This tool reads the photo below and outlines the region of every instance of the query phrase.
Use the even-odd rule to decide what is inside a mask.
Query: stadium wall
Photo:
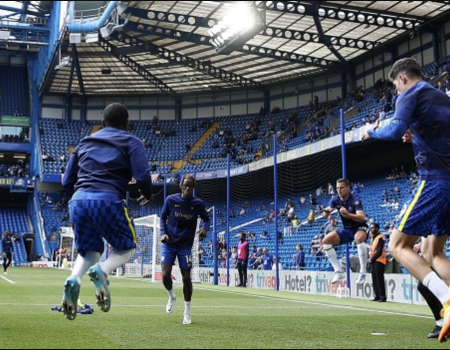
[[[426,65],[434,61],[433,44],[432,40],[433,38],[431,33],[423,33],[399,45],[396,49],[395,53],[396,57],[394,57],[392,53],[388,52],[382,53],[374,56],[370,59],[356,66],[356,71],[357,85],[366,88],[372,87],[380,78],[387,79],[390,70],[394,60],[407,57],[415,57],[422,65]],[[446,25],[446,31],[450,34],[450,26]],[[447,47],[450,48],[450,36],[447,42]],[[444,56],[447,54],[443,51],[440,56]]]
[[[329,272],[280,271],[280,291],[326,296],[338,296],[338,288],[346,288],[346,281],[342,281],[335,285],[330,285],[334,274]],[[418,281],[410,275],[404,274],[385,274],[387,297],[389,302],[420,305],[426,305],[419,293],[417,289]],[[248,288],[266,290],[276,290],[276,271],[248,271]],[[359,287],[355,284],[359,274],[351,274],[351,281],[352,286],[351,293],[351,298],[358,299],[370,300],[375,297],[372,286],[372,277],[368,275],[365,283]],[[200,277],[201,283],[209,284],[213,284],[213,269],[200,268]],[[237,270],[230,270],[230,286],[234,287],[239,284],[239,275]],[[226,269],[219,269],[219,285],[223,286],[227,286],[227,274]]]
[[[257,114],[264,105],[264,92],[260,91],[246,90],[248,91],[232,91],[217,93],[216,92],[184,95],[181,98],[181,114],[183,119],[192,119],[212,117],[222,117],[238,115]],[[269,96],[271,108],[276,107],[283,109],[289,109],[307,105],[317,96],[321,102],[335,99],[339,96],[342,97],[342,83],[340,74],[325,74],[313,80],[300,80],[286,83],[281,86],[271,88]],[[122,103],[128,107],[131,120],[152,120],[155,115],[161,120],[176,120],[176,104],[174,99],[170,97],[146,96],[139,97],[127,96],[121,96],[99,97],[93,96],[88,98],[87,115],[87,120],[103,120],[102,112],[105,106],[114,102]],[[44,95],[42,101],[42,118],[65,119],[65,95]],[[81,100],[79,96],[73,96],[71,103],[71,120],[80,120]]]

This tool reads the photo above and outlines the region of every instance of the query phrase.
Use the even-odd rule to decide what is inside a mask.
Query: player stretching
[[[443,252],[450,233],[450,99],[442,92],[422,80],[421,66],[415,59],[401,59],[394,64],[389,77],[396,86],[399,94],[395,115],[391,123],[382,129],[368,126],[362,140],[371,138],[382,140],[399,140],[403,138],[405,142],[412,142],[418,170],[420,175],[420,181],[412,197],[405,207],[391,236],[389,248],[392,255],[415,277],[434,293],[443,305],[443,326],[439,339],[442,343],[450,334],[450,262]],[[415,244],[419,236],[428,237],[422,250],[423,258],[413,250]]]
[[[351,189],[351,183],[346,179],[341,179],[337,181],[337,188],[338,196],[333,198],[330,202],[329,207],[325,209],[324,218],[327,219],[331,214],[334,209],[338,209],[344,226],[329,234],[324,239],[324,250],[335,271],[335,275],[331,283],[334,284],[346,278],[339,263],[336,252],[333,246],[347,244],[355,240],[357,244],[358,252],[360,263],[360,275],[356,283],[363,284],[366,278],[367,266],[366,266],[368,258],[367,248],[365,243],[368,237],[368,227],[365,221],[365,216],[361,200],[356,196],[350,193]]]
[[[9,231],[6,231],[3,236],[3,239],[1,240],[3,252],[3,262],[4,274],[7,275],[7,270],[10,265],[11,265],[12,259],[12,255],[14,252],[13,244]]]
[[[198,216],[200,216],[204,223],[204,227],[197,232],[202,240],[205,238],[210,227],[210,220],[203,201],[193,196],[196,183],[195,177],[186,174],[182,179],[180,185],[182,193],[170,196],[166,199],[161,215],[161,241],[163,244],[161,255],[161,259],[163,279],[163,283],[169,295],[169,300],[165,310],[170,315],[173,311],[176,298],[173,289],[173,282],[171,276],[174,263],[177,257],[183,280],[183,290],[185,303],[185,307],[183,324],[191,324],[191,302],[193,291],[193,287],[191,279],[192,261],[192,249],[196,233]]]
[[[135,178],[143,195],[138,201],[143,205],[148,203],[152,196],[152,185],[150,171],[143,143],[136,137],[128,132],[128,110],[120,104],[111,104],[104,109],[104,129],[82,140],[71,158],[63,182],[65,189],[71,193],[75,193],[69,205],[70,215],[75,234],[78,256],[71,276],[65,281],[62,307],[66,318],[74,321],[77,311],[77,302],[80,291],[82,277],[89,269],[89,275],[96,288],[97,304],[102,311],[109,312],[111,305],[111,297],[108,285],[107,275],[130,260],[134,254],[137,240],[133,223],[129,217],[125,202],[127,187],[132,178]],[[104,249],[103,237],[113,248],[108,259],[100,265],[95,265],[99,260]]]

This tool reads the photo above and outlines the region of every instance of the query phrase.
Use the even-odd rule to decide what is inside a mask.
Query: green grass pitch
[[[52,312],[51,308],[60,304],[63,283],[69,272],[65,271],[22,268],[11,268],[6,278],[15,283],[14,285],[0,277],[0,349],[123,349],[127,348],[160,349],[236,348],[269,349],[289,348],[346,349],[354,348],[379,349],[418,349],[447,348],[448,344],[439,345],[437,340],[427,340],[426,335],[434,328],[434,321],[427,307],[392,304],[381,304],[357,300],[330,298],[297,294],[218,287],[207,285],[195,285],[192,312],[193,325],[182,325],[184,307],[181,285],[175,288],[178,299],[174,313],[170,315],[165,314],[166,292],[161,284],[153,284],[143,279],[123,279],[111,278],[112,310],[106,314],[96,309],[93,315],[80,315],[72,322],[65,319],[62,313]],[[80,298],[83,303],[93,304],[94,285],[85,276]]]

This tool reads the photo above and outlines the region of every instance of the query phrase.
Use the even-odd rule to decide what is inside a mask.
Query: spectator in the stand
[[[335,191],[334,187],[330,182],[328,185],[328,195],[333,196],[336,194]]]
[[[283,266],[281,262],[281,258],[278,258],[274,256],[273,259],[272,270],[275,271],[277,267],[277,261],[278,263],[278,267],[279,271],[282,271],[283,270]]]
[[[306,204],[306,199],[303,195],[300,199],[300,202],[301,206],[307,205]]]
[[[263,252],[262,263],[262,268],[264,271],[268,271],[272,270],[273,258],[273,256],[269,254],[269,252],[267,248],[264,248]]]
[[[297,255],[296,265],[297,269],[303,269],[306,267],[305,262],[305,253],[301,244],[296,245]]]
[[[267,239],[269,238],[268,233],[268,231],[264,230],[266,231],[263,231],[262,235],[259,237],[262,239]]]
[[[392,110],[392,108],[391,104],[387,101],[385,103],[384,110],[387,114],[388,113]]]
[[[292,222],[294,220],[295,216],[295,210],[293,205],[291,203],[288,207],[288,222]]]
[[[382,109],[380,109],[379,112],[379,120],[382,121],[385,119],[386,119],[386,112]]]
[[[399,203],[397,199],[398,198],[394,198],[393,200],[392,207],[395,212],[397,212],[399,209]]]
[[[326,225],[324,229],[324,234],[325,236],[329,234],[330,233],[335,231],[337,227],[337,223],[335,218],[330,218],[328,223]]]
[[[320,186],[316,191],[316,196],[319,197],[323,195],[324,193],[322,186]]]
[[[438,82],[438,84],[437,89],[445,93],[446,93],[446,89],[445,85],[441,82]]]
[[[258,248],[256,254],[253,254],[255,258],[255,260],[251,265],[252,269],[256,270],[259,269],[262,264],[263,251],[262,248]]]
[[[319,98],[316,94],[314,97],[314,104],[316,108],[318,108],[320,103],[319,100]]]
[[[317,205],[317,201],[316,196],[315,198],[313,194],[310,194],[310,205],[315,207]]]
[[[310,225],[314,223],[315,219],[315,213],[314,208],[311,208],[310,212],[306,220]]]

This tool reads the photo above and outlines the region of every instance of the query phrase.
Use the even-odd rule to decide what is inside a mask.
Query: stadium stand
[[[17,208],[10,208],[0,207],[0,232],[2,233],[6,231],[9,231],[11,235],[14,235],[14,239],[13,244],[15,255],[14,260],[17,262],[27,262],[27,257],[25,253],[24,244],[22,234],[30,232],[26,211],[25,209]]]

